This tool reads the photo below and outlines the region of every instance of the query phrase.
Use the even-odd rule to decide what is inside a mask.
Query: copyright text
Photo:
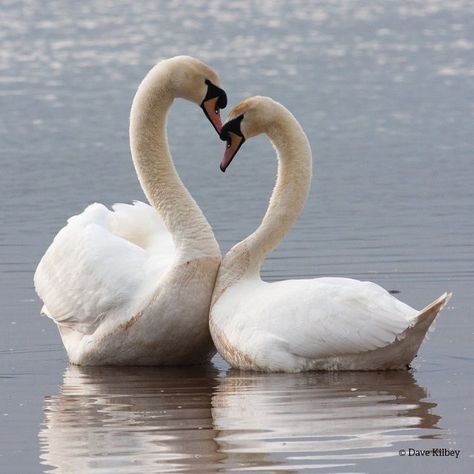
[[[457,459],[461,453],[459,449],[438,448],[424,449],[419,449],[409,448],[407,449],[399,449],[399,456],[416,457],[452,457]]]

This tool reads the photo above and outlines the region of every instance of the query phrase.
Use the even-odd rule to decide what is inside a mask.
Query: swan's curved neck
[[[133,101],[130,119],[130,142],[133,161],[140,183],[149,201],[162,217],[167,228],[172,235],[180,255],[184,257],[202,255],[219,255],[220,251],[212,230],[204,215],[181,181],[173,164],[167,141],[166,129],[167,115],[174,99],[169,76],[161,72],[159,67],[154,67],[141,83]]]
[[[221,266],[221,274],[229,271],[228,279],[235,281],[243,276],[252,277],[259,276],[260,268],[267,254],[274,249],[287,233],[302,210],[304,206],[310,188],[312,167],[311,150],[307,139],[300,125],[289,111],[280,106],[271,125],[267,128],[266,133],[277,151],[278,165],[277,179],[265,216],[256,231],[234,247],[226,256]]]

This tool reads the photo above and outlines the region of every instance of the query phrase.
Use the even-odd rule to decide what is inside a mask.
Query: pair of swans
[[[214,71],[194,58],[180,56],[159,63],[148,74],[139,87],[132,105],[130,124],[130,138],[133,161],[141,184],[150,203],[116,204],[111,211],[99,204],[92,204],[82,214],[72,217],[58,234],[42,259],[35,274],[35,287],[44,304],[43,312],[56,322],[71,363],[82,365],[168,365],[202,363],[209,360],[216,348],[233,367],[273,372],[296,372],[310,370],[369,370],[406,368],[415,356],[427,330],[450,296],[446,293],[421,311],[409,307],[375,284],[342,278],[324,278],[266,283],[260,279],[260,267],[265,257],[284,237],[301,211],[306,200],[311,178],[311,150],[303,130],[289,111],[269,98],[255,97],[243,101],[232,110],[225,126],[220,123],[219,109],[226,106],[226,96]],[[198,104],[227,145],[220,168],[225,171],[245,140],[261,133],[266,133],[278,152],[278,178],[264,219],[255,232],[231,249],[223,259],[209,224],[179,178],[173,165],[166,140],[166,115],[174,100],[179,97]]]

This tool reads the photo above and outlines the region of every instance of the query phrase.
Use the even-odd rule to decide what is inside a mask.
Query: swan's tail
[[[419,312],[412,320],[410,326],[392,343],[384,347],[367,352],[367,358],[364,362],[367,364],[368,370],[373,370],[374,368],[388,370],[398,370],[410,368],[410,364],[416,356],[419,348],[424,339],[427,332],[438,314],[448,302],[452,295],[451,293],[445,293],[438,298]],[[362,370],[367,370],[364,364],[362,364]]]
[[[416,319],[416,323],[414,327],[423,326],[429,327],[439,312],[441,311],[451,298],[452,294],[451,292],[449,293],[446,292],[430,304],[420,311]]]
[[[453,294],[446,292],[438,298],[419,312],[415,319],[414,324],[405,332],[406,336],[405,341],[409,346],[413,352],[412,358],[415,357],[417,351],[424,339],[426,333],[438,314],[448,302]]]

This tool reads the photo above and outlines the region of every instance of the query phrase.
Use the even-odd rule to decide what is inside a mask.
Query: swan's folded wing
[[[325,278],[321,279],[292,281],[287,290],[279,289],[279,293],[286,302],[285,312],[288,316],[285,323],[279,327],[275,334],[286,342],[290,351],[296,355],[308,358],[323,358],[337,355],[359,353],[384,347],[403,335],[404,331],[415,321],[418,312],[395,298],[382,288],[373,283],[346,279]]]
[[[129,241],[137,245],[147,251],[162,255],[166,257],[175,255],[175,249],[171,234],[168,231],[161,217],[153,207],[140,201],[136,201],[132,204],[117,203],[112,206],[114,212],[109,212],[108,223],[108,227],[112,233]]]
[[[112,212],[100,204],[92,204],[83,213],[69,219],[68,223],[57,235],[38,266],[34,279],[36,291],[45,304],[45,313],[59,325],[72,327],[76,330],[86,334],[92,333],[103,319],[112,314],[116,317],[127,317],[142,304],[140,297],[147,293],[148,286],[156,286],[160,274],[165,270],[165,266],[149,271],[149,262],[154,256],[134,243],[111,232],[109,222],[114,217]]]

